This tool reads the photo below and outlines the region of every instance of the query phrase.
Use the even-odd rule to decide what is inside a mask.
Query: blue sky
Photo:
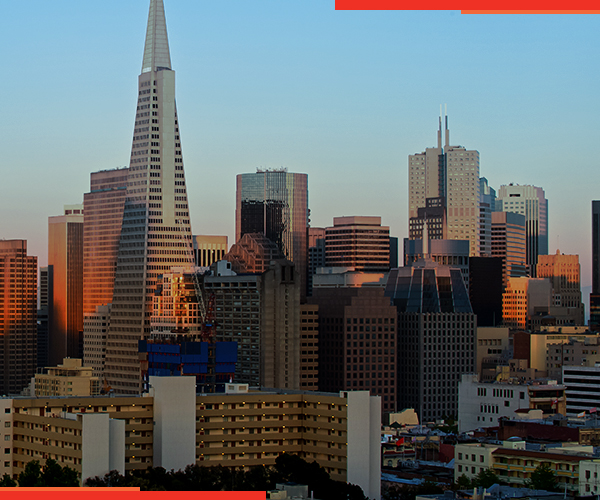
[[[582,285],[590,285],[590,200],[600,198],[597,149],[600,129],[599,75],[600,17],[592,15],[462,15],[458,12],[335,12],[333,0],[241,1],[165,0],[172,63],[177,75],[177,100],[193,230],[197,234],[225,234],[234,237],[235,175],[264,167],[283,167],[309,175],[311,219],[314,226],[330,226],[335,215],[379,215],[399,239],[407,236],[407,156],[434,145],[440,104],[447,104],[452,142],[481,152],[481,172],[496,189],[509,182],[542,186],[549,200],[550,250],[581,254]],[[3,0],[0,24],[3,70],[0,80],[0,238],[27,238],[31,253],[47,261],[47,216],[60,215],[64,204],[80,203],[89,187],[89,172],[125,166],[129,157],[149,0],[86,2],[71,0],[12,2]]]

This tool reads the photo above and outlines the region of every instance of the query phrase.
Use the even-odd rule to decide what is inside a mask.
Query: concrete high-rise
[[[51,278],[51,290],[49,294],[48,322],[49,328],[49,344],[48,362],[50,366],[57,366],[66,357],[83,358],[83,236],[84,218],[82,205],[65,205],[64,210],[64,215],[49,217],[48,224],[48,267]]]
[[[175,98],[175,74],[171,66],[163,0],[151,0],[141,73],[138,78],[138,96],[132,147],[127,182],[127,189],[115,276],[110,323],[106,346],[105,373],[112,388],[119,393],[137,393],[140,388],[140,365],[138,357],[138,342],[144,334],[149,334],[152,302],[158,276],[168,272],[175,266],[193,267],[192,239],[178,119]]]
[[[27,242],[23,240],[0,240],[0,381],[0,394],[18,394],[30,381],[35,372],[37,363],[36,346],[37,320],[37,257],[27,255]]]
[[[293,264],[284,259],[272,262],[268,269],[262,274],[244,274],[238,275],[233,271],[229,262],[221,261],[211,265],[213,275],[204,277],[204,285],[208,294],[214,296],[215,308],[216,341],[235,341],[238,345],[238,361],[235,374],[236,382],[247,383],[255,387],[261,386],[273,388],[300,389],[300,372],[306,372],[307,366],[300,366],[300,346],[301,342],[300,329],[300,280]]]
[[[255,173],[237,175],[236,208],[236,243],[247,233],[261,233],[278,245],[285,258],[293,262],[301,279],[302,297],[306,296],[307,284],[308,246],[307,235],[309,219],[308,198],[308,183],[307,174],[288,173],[286,169],[260,170]]]
[[[596,329],[600,329],[600,200],[594,200],[592,203],[592,290],[590,296],[590,327]]]
[[[128,168],[122,168],[95,172],[90,174],[90,192],[84,194],[83,257],[83,314],[94,314],[97,306],[106,305],[112,302],[112,298],[124,205],[127,191]]]
[[[548,203],[542,188],[529,185],[518,185],[509,184],[500,187],[496,204],[496,209],[501,211],[518,213],[525,216],[526,234],[526,262],[530,276],[535,276],[538,255],[548,255]]]
[[[409,226],[411,230],[410,239],[418,239],[423,226],[424,220],[428,222],[429,239],[451,239],[468,240],[470,244],[470,256],[481,255],[479,222],[480,216],[479,183],[479,153],[475,150],[468,150],[461,146],[450,146],[449,141],[448,119],[446,115],[444,126],[445,144],[442,148],[442,118],[440,116],[437,148],[427,148],[424,152],[409,156]]]

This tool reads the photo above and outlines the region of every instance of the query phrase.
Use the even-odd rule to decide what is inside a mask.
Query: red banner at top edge
[[[600,2],[589,0],[577,0],[570,2],[555,0],[335,0],[335,10],[447,10],[512,12],[516,13],[543,12],[600,13]]]
[[[171,500],[175,498],[179,500],[266,500],[266,491],[138,491],[140,489],[126,488],[22,488],[0,488],[0,495],[3,500],[39,500],[41,496],[45,500],[104,500],[108,498],[112,500]]]

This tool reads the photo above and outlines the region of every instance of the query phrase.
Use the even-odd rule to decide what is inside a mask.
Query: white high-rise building
[[[151,0],[141,75],[138,79],[138,99],[121,235],[119,245],[109,331],[107,335],[105,373],[111,387],[118,393],[137,393],[140,388],[140,365],[138,357],[138,342],[144,334],[150,334],[153,298],[158,276],[169,272],[173,266],[193,268],[192,240],[178,120],[175,99],[175,73],[171,68],[163,0]]]
[[[438,144],[436,148],[427,148],[424,152],[409,156],[409,212],[411,232],[410,239],[419,239],[422,232],[422,221],[427,221],[429,238],[434,239],[450,239],[467,240],[470,244],[470,256],[477,256],[481,254],[480,242],[479,153],[475,150],[468,150],[461,146],[450,146],[449,141],[448,116],[445,116],[444,125],[445,144],[442,148],[442,117],[440,116],[438,135]]]

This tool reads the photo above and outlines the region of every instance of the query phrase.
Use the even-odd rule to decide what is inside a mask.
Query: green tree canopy
[[[495,484],[500,484],[500,478],[492,470],[488,468],[489,469],[481,469],[477,476],[473,479],[472,484],[473,487],[479,487],[488,488]]]
[[[527,488],[533,489],[551,491],[559,491],[559,488],[556,476],[548,464],[541,464],[532,472],[530,480],[526,484]]]
[[[8,474],[5,473],[0,480],[0,487],[16,487],[17,485],[16,481]]]
[[[52,459],[47,459],[45,464],[42,468],[39,461],[35,460],[28,462],[18,478],[19,486],[24,487],[79,487],[79,474],[73,469],[66,466],[62,467],[59,463]]]

